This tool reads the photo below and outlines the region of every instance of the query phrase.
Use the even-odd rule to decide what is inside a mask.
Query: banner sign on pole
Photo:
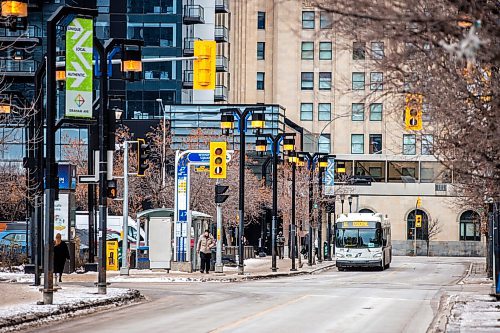
[[[334,188],[335,168],[335,161],[333,158],[329,158],[327,167],[325,171],[325,192],[324,190],[325,195],[334,195]]]
[[[67,26],[66,33],[66,98],[65,117],[92,118],[93,100],[93,71],[92,67],[93,63],[93,19],[77,17]]]

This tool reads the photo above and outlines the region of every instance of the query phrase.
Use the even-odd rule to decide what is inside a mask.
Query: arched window
[[[419,240],[426,240],[428,237],[428,217],[427,215],[424,211],[416,209],[416,214],[418,215],[422,215],[422,226],[417,228],[417,232],[416,237]],[[415,214],[415,210],[413,210],[408,214],[407,221],[407,239],[409,240],[413,240],[414,238]]]
[[[467,241],[480,241],[480,218],[478,213],[470,210],[463,212],[460,216],[460,240]]]
[[[364,209],[359,210],[359,213],[373,213],[375,212],[371,210],[366,208],[362,208]]]

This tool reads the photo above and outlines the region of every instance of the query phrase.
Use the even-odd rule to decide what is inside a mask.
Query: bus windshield
[[[336,234],[336,246],[340,248],[373,248],[382,246],[381,234],[381,229],[360,229],[351,228],[347,229],[337,229]]]

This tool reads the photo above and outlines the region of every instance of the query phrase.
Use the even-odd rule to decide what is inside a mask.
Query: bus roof
[[[387,219],[380,213],[350,213],[346,214],[341,214],[338,218],[336,222],[340,222],[359,221],[365,221],[382,222],[380,223],[387,221]]]

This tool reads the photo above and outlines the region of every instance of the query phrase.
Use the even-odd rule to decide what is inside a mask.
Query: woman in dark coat
[[[57,275],[58,277],[58,281],[62,283],[62,275],[66,261],[66,260],[70,258],[68,247],[66,243],[61,239],[61,234],[57,232],[54,246],[54,272],[57,282]]]

